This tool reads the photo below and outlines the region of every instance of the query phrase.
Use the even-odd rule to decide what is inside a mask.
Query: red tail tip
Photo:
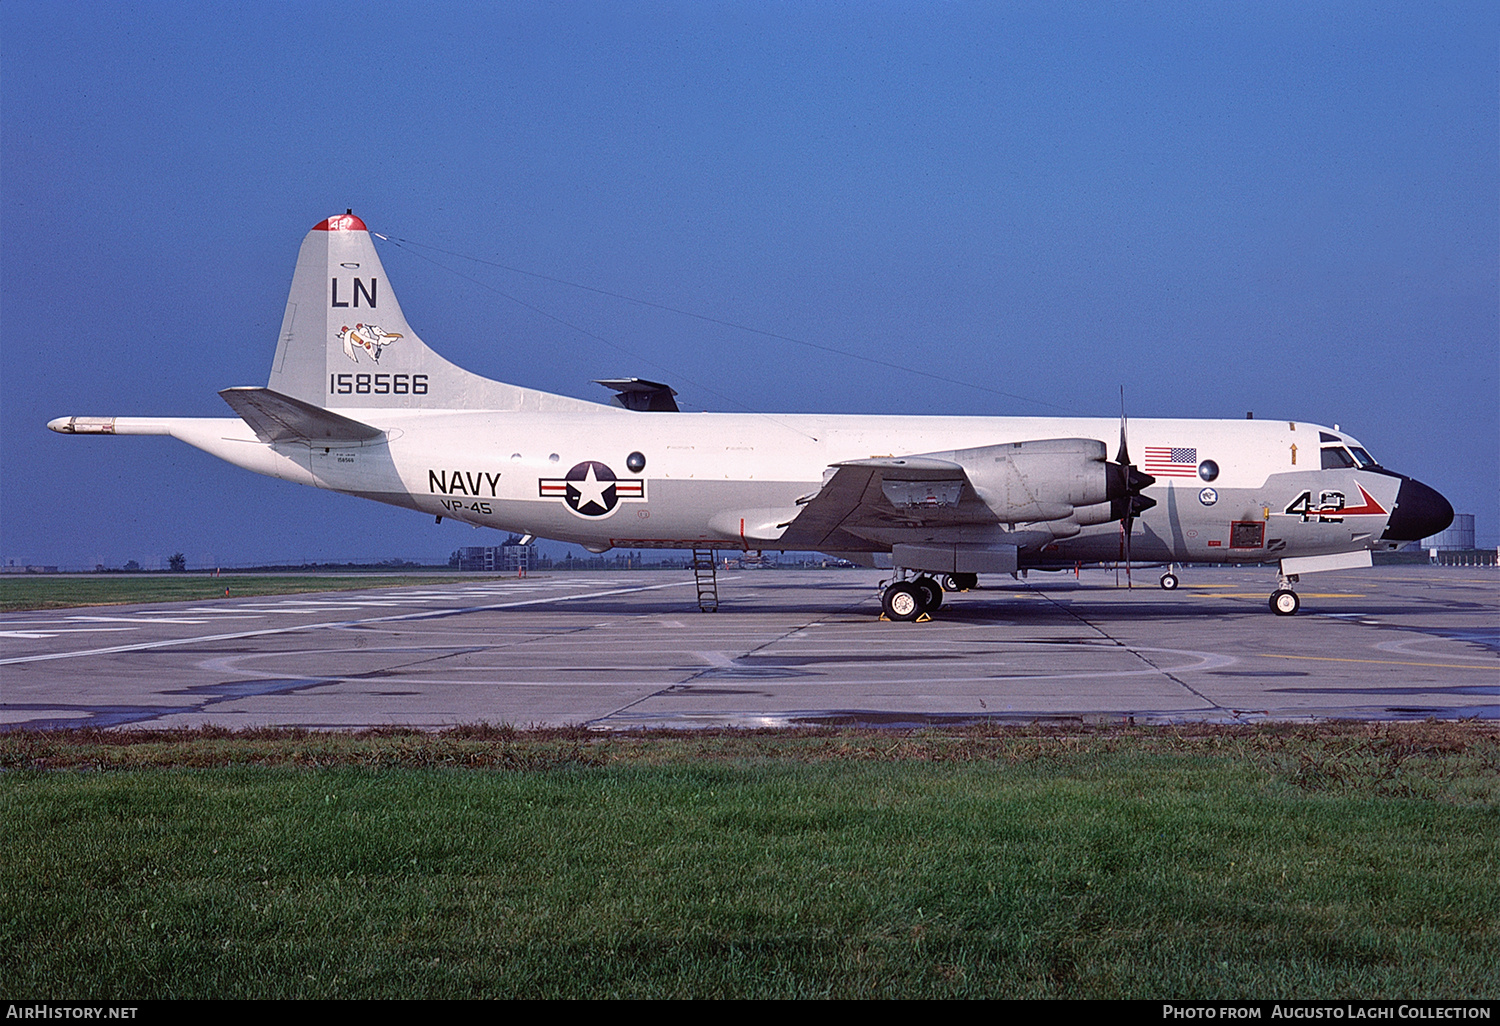
[[[367,231],[365,224],[360,218],[350,212],[343,215],[337,215],[329,217],[315,226],[313,230],[332,231]]]

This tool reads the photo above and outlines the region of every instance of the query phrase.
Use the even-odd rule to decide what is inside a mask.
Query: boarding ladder
[[[713,550],[694,548],[692,552],[692,568],[694,573],[699,607],[702,612],[716,612],[718,607],[715,554]]]

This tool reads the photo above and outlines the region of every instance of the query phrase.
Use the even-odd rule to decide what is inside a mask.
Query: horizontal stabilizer
[[[384,433],[379,429],[267,388],[257,387],[235,387],[222,390],[219,394],[252,429],[262,442],[355,443],[378,438]]]
[[[675,399],[676,391],[665,384],[638,378],[600,379],[595,382],[617,392],[614,400],[618,405],[632,410],[650,412],[680,412]]]

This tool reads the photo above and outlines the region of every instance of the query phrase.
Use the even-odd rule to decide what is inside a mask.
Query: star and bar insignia
[[[563,478],[539,478],[539,496],[545,498],[561,498],[574,513],[591,518],[602,517],[612,513],[621,500],[643,500],[645,496],[645,482],[641,479],[619,480],[609,466],[597,461],[583,461],[571,468]]]

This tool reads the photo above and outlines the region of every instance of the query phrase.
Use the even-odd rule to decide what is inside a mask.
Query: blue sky
[[[407,246],[381,249],[389,279],[423,340],[468,369],[533,387],[601,400],[592,378],[633,374],[671,381],[689,409],[1115,416],[1122,384],[1133,416],[1295,418],[1343,425],[1387,465],[1430,483],[1477,517],[1481,544],[1500,542],[1500,7],[1475,3],[969,4],[965,3],[61,4],[9,0],[0,14],[0,559],[68,565],[155,563],[176,550],[202,562],[443,556],[494,534],[251,475],[166,438],[66,438],[44,429],[59,414],[228,416],[219,388],[265,382],[300,237],[317,221],[351,207],[379,233],[939,374],[943,382]]]

